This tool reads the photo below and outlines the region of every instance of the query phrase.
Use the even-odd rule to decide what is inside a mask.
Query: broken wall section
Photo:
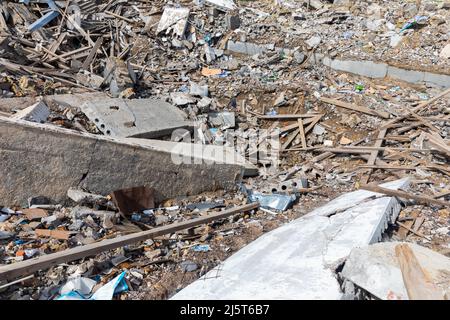
[[[174,164],[171,152],[163,151],[137,143],[131,143],[123,139],[115,139],[87,134],[76,133],[66,129],[23,121],[16,121],[0,116],[0,175],[1,179],[0,190],[1,203],[7,205],[26,204],[28,198],[40,195],[48,197],[53,201],[60,202],[65,201],[67,190],[72,187],[82,188],[98,194],[106,195],[115,190],[144,185],[155,189],[155,201],[158,202],[164,199],[222,189],[233,189],[241,179],[244,170],[241,165],[228,163]]]

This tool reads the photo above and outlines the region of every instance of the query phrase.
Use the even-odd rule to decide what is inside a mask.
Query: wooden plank
[[[35,233],[38,237],[49,237],[58,239],[63,240],[67,240],[70,238],[71,232],[62,230],[53,230],[41,229],[37,229],[36,228]]]
[[[389,119],[390,115],[389,113],[382,111],[377,111],[361,106],[356,105],[354,104],[348,103],[335,99],[323,97],[320,97],[320,101],[337,106],[343,108],[371,115],[381,117],[385,119]]]
[[[294,140],[299,133],[300,133],[300,129],[297,129],[289,136],[287,140],[283,145],[281,149],[283,151],[285,151]],[[312,120],[312,121],[305,130],[305,134],[307,134],[310,130],[314,129],[313,128],[320,119],[321,119],[322,115],[316,115]],[[298,128],[298,123],[297,126]]]
[[[306,136],[305,135],[304,125],[302,119],[298,119],[298,123],[300,136],[302,145],[303,148],[307,148]]]
[[[46,210],[38,208],[31,208],[27,209],[23,209],[22,212],[26,217],[29,220],[40,219],[48,216],[48,214]]]
[[[59,10],[60,14],[68,20],[74,27],[88,42],[90,46],[94,46],[95,44],[90,37],[84,30],[72,17],[73,16],[68,15],[64,12],[61,10]]]
[[[7,280],[30,274],[40,270],[46,269],[59,264],[65,263],[100,253],[104,251],[115,249],[126,245],[153,238],[159,236],[168,234],[231,216],[231,215],[259,208],[259,203],[253,203],[236,207],[206,216],[148,230],[111,239],[103,240],[99,242],[83,246],[81,246],[23,261],[3,266],[0,267],[0,280]]]
[[[370,191],[400,198],[407,199],[411,199],[416,201],[421,204],[429,205],[446,206],[450,206],[450,202],[435,199],[431,197],[425,196],[420,196],[398,190],[394,190],[381,187],[376,185],[369,184],[367,185],[361,185],[361,189]]]
[[[417,211],[413,211],[415,212],[412,212],[411,217],[414,218],[410,221],[406,221],[404,224],[407,228],[404,227],[399,229],[398,231],[398,235],[401,240],[405,240],[409,232],[409,231],[413,224],[419,213]]]
[[[414,222],[413,227],[412,225],[412,230],[417,233],[424,222],[425,221],[425,217],[423,216],[421,216],[417,218]]]
[[[416,112],[431,104],[440,99],[444,97],[449,94],[450,94],[450,88],[448,88],[448,89],[439,94],[433,98],[420,104],[412,110],[414,111],[412,112]]]
[[[295,120],[301,118],[313,118],[319,116],[323,116],[323,114],[316,113],[296,114],[290,114],[270,115],[266,115],[255,112],[249,110],[245,110],[249,113],[255,116],[259,119],[266,120]]]
[[[374,145],[375,148],[378,148],[382,146],[384,139],[387,133],[388,129],[381,129],[378,135]],[[367,165],[374,165],[378,156],[379,151],[375,149],[370,155]],[[366,175],[362,177],[361,182],[365,184],[369,181],[371,173],[372,173],[372,169],[369,169],[369,170]]]
[[[403,166],[385,165],[362,165],[358,167],[363,168],[376,169],[391,170],[415,170],[419,168],[423,168],[424,167],[419,167],[417,163],[416,166]]]
[[[116,18],[121,19],[129,23],[135,23],[135,21],[131,19],[121,16],[110,11],[106,11],[105,9],[104,13],[106,13],[108,15],[112,16]]]
[[[99,37],[96,41],[94,46],[91,50],[88,57],[86,59],[83,63],[81,67],[81,69],[86,70],[88,70],[88,68],[93,60],[96,54],[98,49],[99,49],[103,42],[103,37]]]
[[[403,280],[410,300],[444,300],[443,292],[433,282],[428,273],[424,271],[411,248],[406,244],[398,244],[395,248],[396,254],[402,274]]]
[[[347,147],[335,148],[322,148],[322,150],[337,150],[336,152],[340,152],[339,150],[343,150],[343,151],[347,150],[352,151],[350,150],[365,151],[362,153],[373,153],[371,152],[375,150],[382,151],[392,151],[413,152],[429,152],[434,150],[428,149],[409,148],[395,147],[382,147],[360,146],[345,146]]]
[[[432,147],[436,149],[440,152],[444,154],[448,157],[450,157],[450,147],[446,144],[445,140],[440,137],[439,135],[435,134],[431,134],[427,133],[426,136],[426,138],[429,143]]]
[[[400,222],[396,222],[398,225],[405,229],[406,229],[416,235],[425,239],[429,241],[431,241],[431,238],[426,236],[419,232],[418,232],[411,228]]]
[[[450,195],[450,190],[445,190],[447,191],[443,191],[439,193],[434,196],[435,199],[440,199],[438,198],[444,197]]]
[[[422,117],[413,112],[411,112],[411,116],[418,120],[421,123],[426,126],[432,131],[436,133],[439,133],[440,131],[428,121],[426,120]]]
[[[334,157],[335,154],[331,152],[325,152],[311,159],[308,163],[316,163],[328,158],[333,157]],[[352,143],[351,146],[355,146],[365,141],[365,138],[363,138],[359,140]]]

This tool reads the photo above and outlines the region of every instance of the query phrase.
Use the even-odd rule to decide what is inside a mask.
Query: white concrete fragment
[[[206,4],[214,6],[219,9],[223,11],[227,11],[236,9],[237,7],[233,0],[205,0],[205,2]]]
[[[170,98],[172,99],[172,103],[178,106],[186,105],[191,103],[195,103],[196,100],[195,100],[193,96],[187,93],[181,92],[174,92],[170,93]]]
[[[309,49],[311,49],[319,45],[320,44],[322,40],[321,37],[317,36],[314,36],[312,37],[306,41],[305,42],[307,45]]]
[[[158,34],[162,32],[162,31],[166,31],[166,35],[172,31],[178,37],[182,38],[185,33],[190,11],[188,8],[183,8],[166,7],[158,25],[156,33]]]
[[[392,35],[390,39],[390,47],[395,48],[402,42],[403,38],[404,37],[400,35],[396,33]]]
[[[398,264],[398,260],[395,253],[395,247],[401,242],[389,242],[375,244],[365,247],[357,248],[353,249],[348,258],[342,271],[341,276],[347,281],[349,281],[380,299],[387,300],[408,300],[408,295],[404,284],[401,270]],[[418,260],[420,265],[428,274],[434,283],[443,290],[443,295],[445,290],[450,294],[450,258],[444,256],[427,248],[412,243],[408,243]]]
[[[440,54],[440,58],[441,57],[445,59],[450,59],[450,43],[446,45],[443,49]]]
[[[10,118],[14,119],[18,119],[17,120],[21,119],[34,122],[42,123],[46,122],[47,119],[50,114],[50,110],[47,106],[43,101],[39,101],[31,106],[19,111]]]
[[[334,270],[344,261],[353,248],[366,245],[380,240],[382,234],[388,223],[393,221],[401,210],[397,199],[362,190],[358,190],[341,196],[322,207],[284,226],[265,234],[229,258],[222,264],[175,295],[172,299],[342,299],[342,294]],[[384,184],[383,187],[395,189],[408,186],[409,178]]]

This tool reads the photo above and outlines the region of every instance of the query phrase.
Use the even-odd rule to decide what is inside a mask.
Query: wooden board
[[[434,205],[447,207],[450,206],[450,202],[435,199],[431,197],[423,196],[419,196],[399,190],[395,190],[389,189],[374,185],[361,185],[361,189],[370,191],[400,198],[407,199],[411,199],[415,200],[419,203],[428,205],[432,204]]]
[[[361,106],[345,102],[335,99],[323,97],[320,97],[320,101],[337,106],[343,108],[375,116],[381,117],[385,119],[389,119],[390,115],[390,114],[384,111],[378,111],[374,110]]]
[[[256,202],[249,204],[236,207],[202,217],[185,221],[132,234],[111,239],[103,240],[99,242],[73,248],[66,250],[11,264],[0,267],[0,280],[7,280],[30,274],[36,271],[49,268],[58,264],[65,263],[100,253],[104,251],[110,250],[130,244],[179,231],[220,219],[225,218],[234,214],[259,208],[259,204]]]
[[[442,292],[432,281],[426,272],[422,268],[410,247],[406,244],[400,244],[396,246],[395,250],[402,273],[403,280],[410,300],[445,300]]]

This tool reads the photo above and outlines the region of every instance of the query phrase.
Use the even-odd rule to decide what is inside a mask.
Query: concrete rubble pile
[[[363,300],[449,299],[450,293],[450,1],[316,0],[312,1],[168,0],[142,1],[10,0],[0,2],[0,299],[25,300],[242,299],[340,299]]]

